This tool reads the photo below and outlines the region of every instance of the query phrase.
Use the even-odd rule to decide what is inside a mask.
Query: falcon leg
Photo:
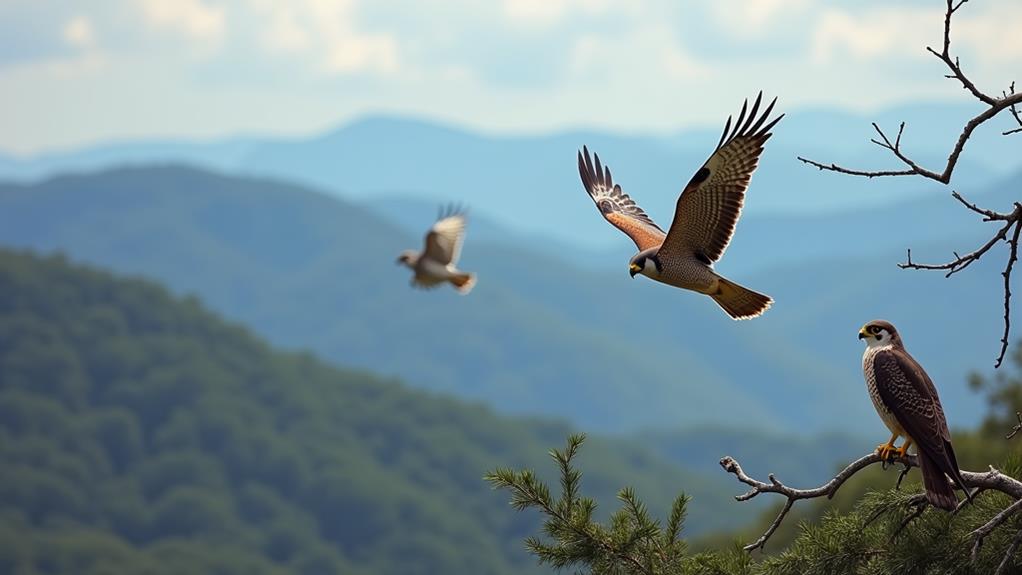
[[[904,457],[907,453],[908,449],[912,444],[913,442],[911,438],[906,438],[906,439],[902,446],[896,450],[896,454],[898,458]]]
[[[886,444],[879,445],[876,450],[883,460],[887,460],[892,453],[896,451],[895,442],[898,438],[900,434],[894,433]]]

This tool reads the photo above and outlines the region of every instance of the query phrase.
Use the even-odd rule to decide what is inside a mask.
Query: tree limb
[[[900,463],[908,467],[918,466],[915,455],[909,455],[885,460],[875,451],[852,462],[826,483],[817,487],[805,489],[793,488],[778,481],[772,473],[768,475],[768,483],[749,477],[743,470],[737,460],[729,456],[722,458],[719,463],[725,471],[734,475],[738,481],[751,487],[750,491],[735,497],[737,501],[747,501],[762,493],[777,493],[787,498],[785,505],[766,532],[754,542],[744,547],[747,552],[763,547],[791,509],[795,501],[823,497],[831,498],[848,479],[861,470],[874,464],[891,462]],[[986,472],[974,472],[962,470],[961,475],[966,487],[997,491],[1004,493],[1017,500],[1013,506],[1022,507],[1022,482],[1004,474],[992,467]],[[991,531],[1015,511],[1012,511],[986,532]]]
[[[1009,135],[1022,132],[1022,116],[1016,104],[1012,104],[1009,109],[1012,116],[1019,125],[1020,127],[1002,132],[1002,135]],[[1010,86],[1009,90],[1002,92],[1003,97],[1006,98],[1010,95],[1015,94],[1015,84],[1013,80]]]
[[[904,165],[905,169],[869,170],[847,168],[834,163],[827,164],[799,156],[799,160],[818,169],[867,178],[895,176],[920,176],[948,185],[960,156],[976,128],[1006,110],[1020,127],[1001,132],[1005,136],[1022,132],[1022,113],[1018,107],[1022,102],[1022,92],[1016,92],[1014,82],[998,96],[985,93],[976,86],[963,71],[958,57],[951,55],[951,17],[969,0],[946,0],[942,48],[940,52],[928,46],[926,50],[944,63],[950,72],[946,77],[957,81],[975,98],[986,105],[985,109],[965,124],[942,170],[938,172],[921,166],[902,150],[901,140],[906,124],[902,122],[893,141],[876,123],[871,124],[879,137],[870,141],[887,150]],[[1001,241],[1009,243],[1009,256],[1003,272],[1003,286],[1004,327],[994,368],[1001,367],[1007,348],[1010,331],[1011,273],[1017,257],[1018,241],[1022,227],[1022,207],[1016,202],[1012,212],[1000,213],[980,208],[965,201],[956,191],[952,195],[969,209],[984,216],[985,221],[1001,221],[1006,222],[990,240],[978,249],[964,256],[955,255],[955,259],[943,264],[915,264],[909,250],[907,262],[898,266],[904,269],[947,270],[946,278],[967,267]]]
[[[1018,423],[1012,428],[1011,432],[1006,435],[1005,439],[1011,440],[1019,431],[1022,431],[1022,412],[1016,410],[1016,416]]]
[[[1007,109],[1019,124],[1021,128],[1005,131],[1004,136],[1022,131],[1022,115],[1017,106],[1022,103],[1022,92],[1015,93],[1013,81],[1008,91],[1002,91],[1001,97],[991,96],[980,90],[965,74],[960,65],[959,59],[950,54],[950,36],[952,15],[968,0],[961,0],[956,4],[951,0],[946,0],[947,9],[945,15],[943,49],[940,53],[928,46],[927,50],[943,62],[952,72],[945,77],[956,79],[977,99],[987,105],[986,109],[966,123],[943,169],[939,172],[922,167],[903,152],[900,143],[901,136],[905,127],[904,121],[900,124],[897,139],[892,143],[880,127],[874,122],[873,126],[883,141],[871,140],[875,144],[888,150],[908,168],[900,170],[863,170],[846,168],[833,163],[827,164],[799,156],[799,160],[818,169],[869,178],[887,176],[904,176],[917,175],[946,184],[950,183],[951,178],[960,156],[967,142],[976,128]]]
[[[1000,368],[1007,350],[1010,331],[1011,277],[1014,265],[1018,258],[1018,244],[1022,227],[1022,204],[1015,202],[1013,212],[1000,213],[978,207],[966,200],[955,190],[951,195],[970,210],[983,216],[983,222],[1005,222],[990,239],[974,251],[961,255],[954,253],[955,258],[947,262],[939,264],[920,264],[912,260],[911,248],[907,252],[907,259],[905,263],[899,263],[898,266],[903,269],[928,270],[941,270],[946,271],[945,277],[949,277],[967,267],[978,260],[1000,242],[1008,243],[1009,253],[1005,267],[1001,274],[1003,278],[1003,328],[998,356],[995,361],[995,368]]]

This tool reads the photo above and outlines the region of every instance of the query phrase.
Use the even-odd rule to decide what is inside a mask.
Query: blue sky
[[[952,100],[966,97],[924,47],[941,42],[943,3],[938,0],[885,1],[759,0],[676,1],[580,0],[439,0],[417,1],[331,0],[64,0],[3,0],[0,11],[0,150],[21,153],[136,137],[214,137],[244,133],[297,135],[320,131],[365,114],[392,113],[433,118],[492,132],[546,132],[573,127],[605,128],[626,132],[665,132],[696,124],[715,126],[746,97],[760,89],[780,97],[783,107],[825,106],[867,111],[915,100]],[[956,16],[953,44],[969,74],[988,92],[1000,92],[1012,79],[1022,81],[1022,14],[1015,0],[972,0]]]

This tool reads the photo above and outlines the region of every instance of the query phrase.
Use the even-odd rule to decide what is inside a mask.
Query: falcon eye
[[[870,326],[869,328],[869,332],[873,334],[879,334],[881,329],[877,326]]]

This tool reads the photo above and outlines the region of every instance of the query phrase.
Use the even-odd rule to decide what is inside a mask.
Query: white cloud
[[[558,23],[571,13],[597,14],[607,12],[612,6],[615,0],[503,0],[503,14],[514,23],[535,27],[547,27]]]
[[[239,131],[296,132],[321,128],[364,113],[397,112],[445,119],[491,130],[554,130],[567,126],[664,130],[733,113],[736,99],[761,88],[780,97],[786,110],[807,104],[867,110],[917,100],[968,98],[954,83],[944,79],[942,65],[924,51],[941,41],[943,6],[939,0],[900,2],[869,0],[856,4],[823,0],[716,0],[712,2],[586,0],[387,0],[91,0],[86,11],[82,2],[0,2],[0,64],[0,93],[17,104],[0,113],[0,147],[36,148],[123,134],[213,134]],[[1022,52],[1022,15],[1015,0],[967,2],[955,16],[953,46],[968,74],[984,89],[996,93],[1018,75]],[[38,120],[63,103],[69,111],[59,122]],[[98,96],[65,102],[71,92]]]
[[[395,39],[391,36],[383,34],[375,34],[350,37],[334,37],[330,43],[330,50],[325,61],[326,69],[330,72],[342,73],[357,72],[369,70],[385,73],[395,73],[398,68],[398,49]]]
[[[811,60],[817,64],[827,64],[844,60],[848,55],[859,62],[891,57],[901,58],[926,57],[925,46],[934,45],[939,41],[943,23],[943,9],[938,7],[929,8],[884,7],[851,12],[836,8],[828,8],[820,15],[811,40]]]
[[[302,58],[312,63],[313,67],[327,74],[344,74],[362,72],[381,74],[393,74],[399,70],[400,46],[392,33],[360,31],[356,15],[358,6],[354,0],[292,0],[286,3],[263,0],[250,0],[251,6],[261,17],[264,28],[261,35],[262,47],[270,53]]]
[[[850,58],[863,62],[933,58],[925,49],[928,45],[939,51],[942,41],[944,8],[935,5],[931,7],[879,7],[871,9],[851,11],[834,8],[823,10],[813,33],[811,45],[811,61],[816,64],[830,64]],[[1022,56],[1022,11],[1006,10],[1004,6],[984,6],[984,11],[976,11],[970,3],[954,15],[952,26],[952,53],[961,57],[968,71],[1018,63]]]
[[[710,3],[710,13],[720,30],[731,35],[745,38],[766,36],[771,34],[790,33],[791,29],[784,25],[783,21],[808,11],[813,0],[717,0]]]
[[[710,70],[689,54],[678,41],[671,29],[662,25],[655,24],[635,28],[612,35],[584,34],[575,41],[570,58],[570,69],[576,77],[603,76],[602,81],[616,83],[628,78],[645,83],[656,82],[658,78],[662,80],[687,80],[703,79],[709,75]]]
[[[961,43],[971,48],[981,60],[988,62],[997,62],[1014,65],[1018,72],[1018,62],[1022,59],[1022,10],[1006,10],[987,7],[984,13],[972,15],[964,11],[956,12],[952,30],[952,48]]]
[[[87,17],[79,15],[72,18],[64,25],[62,37],[70,45],[76,48],[82,49],[91,48],[95,43],[95,35],[91,20]]]
[[[216,41],[222,39],[225,29],[225,17],[223,8],[207,6],[202,0],[141,0],[141,8],[148,22],[154,26],[175,29],[197,39]]]

